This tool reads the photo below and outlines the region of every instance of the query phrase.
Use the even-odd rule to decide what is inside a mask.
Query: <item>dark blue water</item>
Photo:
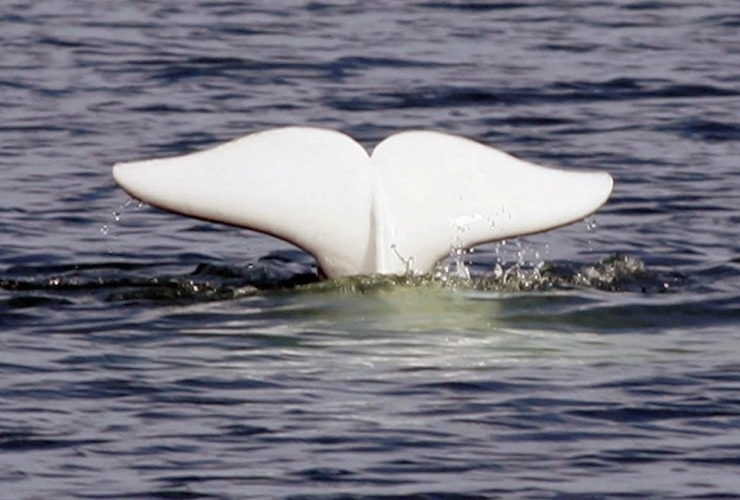
[[[0,9],[0,499],[264,499],[455,499],[740,498],[740,44],[740,11],[735,0],[510,2],[291,2],[10,0]],[[468,136],[540,164],[610,171],[618,182],[612,199],[594,220],[533,237],[489,245],[465,256],[472,279],[453,271],[414,279],[366,278],[318,283],[311,258],[273,238],[178,217],[129,202],[109,175],[113,162],[196,151],[250,132],[293,123],[341,129],[369,147],[396,130],[426,128]]]

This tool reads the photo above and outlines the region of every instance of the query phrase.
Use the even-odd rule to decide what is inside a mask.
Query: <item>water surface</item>
[[[740,61],[737,6],[730,0],[683,2],[604,1],[532,2],[287,2],[268,6],[255,2],[200,1],[110,2],[16,0],[0,9],[0,332],[0,493],[3,498],[433,499],[516,498],[740,498],[740,398],[739,329]],[[369,148],[391,133],[414,127],[465,135],[540,164],[611,172],[618,184],[611,200],[595,219],[542,235],[481,247],[464,257],[473,278],[460,279],[453,258],[437,276],[411,279],[359,278],[319,283],[310,257],[270,237],[179,217],[129,202],[109,175],[112,163],[199,150],[250,132],[293,123],[341,129]]]

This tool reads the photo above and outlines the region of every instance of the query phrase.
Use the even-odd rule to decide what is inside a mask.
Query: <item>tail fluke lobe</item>
[[[391,232],[396,252],[413,259],[412,269],[421,272],[428,270],[454,248],[468,248],[486,242],[541,232],[580,220],[598,209],[608,199],[613,187],[612,177],[605,173],[569,171],[542,167],[519,159],[491,147],[460,137],[430,131],[411,131],[397,134],[380,143],[373,152],[372,159],[379,172],[387,211],[393,214]]]
[[[286,240],[313,254],[326,277],[356,274],[427,272],[454,247],[466,248],[489,241],[543,231],[582,219],[600,207],[612,191],[612,179],[608,174],[564,171],[536,166],[474,141],[441,133],[417,131],[399,133],[380,143],[370,157],[358,143],[340,132],[304,127],[289,127],[257,133],[202,152],[179,157],[117,164],[112,172],[119,185],[134,197],[169,211],[264,232]]]
[[[223,144],[212,149],[179,157],[118,164],[114,167],[113,174],[118,184],[132,196],[157,207],[188,216],[242,227],[273,235],[292,243],[312,254],[328,276],[371,272],[373,263],[364,256],[368,244],[369,219],[373,187],[366,151],[354,140],[339,132],[313,128],[289,127],[257,133]]]

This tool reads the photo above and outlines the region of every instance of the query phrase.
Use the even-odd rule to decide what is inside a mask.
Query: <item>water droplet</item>
[[[111,212],[112,218],[100,228],[100,232],[107,237],[117,238],[118,237],[115,231],[120,224],[122,219],[122,215],[126,208],[130,206],[135,201],[133,198],[129,198],[116,209]],[[107,249],[109,254],[113,254],[113,247],[109,244]]]
[[[504,273],[503,268],[500,263],[496,263],[495,268],[494,266],[493,274],[496,279],[500,279],[503,275]]]
[[[411,266],[413,262],[413,256],[408,258],[404,258],[399,252],[395,243],[390,244],[390,248],[405,267],[405,271],[404,274],[406,275],[410,274],[411,270]]]

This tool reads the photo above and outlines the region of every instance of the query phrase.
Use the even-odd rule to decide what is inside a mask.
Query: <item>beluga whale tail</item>
[[[354,139],[337,131],[307,127],[286,127],[255,133],[204,151],[177,157],[115,164],[112,172],[117,183],[133,197],[160,208],[188,216],[255,230],[289,241],[314,256],[322,273],[328,277],[375,273],[396,274],[428,272],[454,248],[468,248],[491,241],[540,232],[578,221],[597,210],[609,197],[614,183],[608,173],[568,171],[538,166],[469,139],[431,131],[407,131],[390,136],[377,145],[370,156]]]

